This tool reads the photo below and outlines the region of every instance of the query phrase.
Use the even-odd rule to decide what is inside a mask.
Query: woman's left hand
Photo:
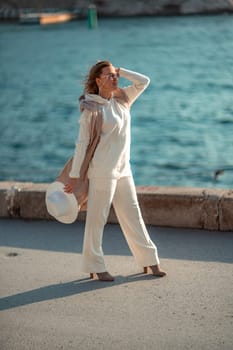
[[[73,193],[75,188],[77,184],[78,178],[69,178],[68,182],[65,184],[64,188],[64,192],[69,193]]]

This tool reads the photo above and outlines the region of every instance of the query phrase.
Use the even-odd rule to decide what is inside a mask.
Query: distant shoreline
[[[233,14],[233,3],[230,1],[219,0],[215,2],[211,0],[200,1],[192,0],[183,1],[185,0],[176,1],[176,5],[172,0],[165,2],[161,0],[156,1],[150,0],[146,2],[138,0],[135,4],[134,0],[128,0],[127,2],[123,0],[113,1],[115,0],[102,0],[100,1],[93,1],[92,3],[96,9],[99,18],[121,18],[144,17],[160,17],[209,15]],[[87,18],[89,5],[86,1],[82,0],[77,1],[74,7],[74,2],[70,0],[62,1],[51,0],[48,7],[45,0],[35,1],[20,1],[14,2],[6,0],[1,4],[0,2],[0,22],[15,22],[19,21],[21,14],[35,14],[64,12],[76,15],[76,19],[83,19]]]
[[[156,15],[123,15],[125,16],[102,15],[102,16],[98,14],[98,18],[101,19],[125,19],[125,20],[129,19],[138,18],[138,19],[147,17],[150,18],[154,17],[155,18],[167,18],[182,17],[186,17],[207,16],[220,16],[229,15],[227,16],[233,15],[233,12],[225,13],[227,12],[216,12],[212,13],[204,13],[184,14],[178,14],[168,15],[164,14]],[[4,18],[0,17],[0,24],[7,24],[20,23],[20,17],[8,18]],[[85,21],[87,18],[87,16],[78,16],[77,18],[72,20],[73,21],[77,21],[77,20],[81,21]]]

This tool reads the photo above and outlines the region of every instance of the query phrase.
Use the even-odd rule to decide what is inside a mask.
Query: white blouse
[[[97,177],[106,178],[118,178],[131,175],[130,160],[130,110],[118,102],[114,97],[109,100],[105,99],[98,95],[92,94],[85,95],[86,100],[95,101],[102,105],[103,122],[101,136],[93,157],[89,165],[88,174],[89,178]],[[72,168],[69,176],[73,178],[78,178],[81,166],[84,159],[87,146],[89,142],[89,125],[91,116],[91,112],[85,109],[80,116],[80,124],[79,133],[73,158]],[[120,68],[119,72],[120,76],[131,81],[133,84],[124,88],[124,90],[129,99],[129,105],[131,106],[136,99],[146,88],[150,84],[150,79],[144,75],[128,70]]]

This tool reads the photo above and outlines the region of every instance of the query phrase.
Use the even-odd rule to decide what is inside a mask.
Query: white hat
[[[46,193],[46,204],[49,214],[53,216],[57,220],[63,223],[69,224],[75,221],[78,215],[78,209],[79,211],[77,200],[73,193],[69,194],[69,193],[64,192],[64,183],[56,181],[48,186]]]

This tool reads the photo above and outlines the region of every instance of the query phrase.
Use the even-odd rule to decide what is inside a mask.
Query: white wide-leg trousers
[[[97,273],[107,271],[105,264],[102,246],[103,230],[108,218],[111,202],[113,205],[120,225],[130,249],[136,260],[137,263],[140,267],[160,264],[157,252],[157,248],[150,238],[142,217],[137,198],[135,185],[133,178],[131,176],[118,179],[96,178],[89,179],[89,189],[86,221],[83,246],[82,268],[84,272],[95,272]]]

